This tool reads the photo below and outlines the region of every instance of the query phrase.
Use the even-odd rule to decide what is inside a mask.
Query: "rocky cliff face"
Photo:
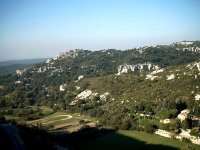
[[[121,75],[121,74],[130,72],[139,71],[143,71],[144,69],[149,70],[158,70],[159,68],[159,66],[157,65],[155,65],[151,63],[147,62],[147,63],[140,64],[128,65],[127,64],[121,65],[118,67],[118,71],[117,75]]]

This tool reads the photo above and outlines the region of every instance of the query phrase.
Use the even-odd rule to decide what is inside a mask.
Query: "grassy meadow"
[[[130,131],[120,130],[115,132],[114,132],[98,138],[85,142],[80,145],[80,149],[83,150],[94,150],[92,149],[99,150],[113,150],[111,149],[120,150],[128,150],[132,149],[139,150],[145,150],[149,149],[154,150],[175,150],[182,149],[188,146],[189,146],[195,149],[195,150],[199,150],[200,146],[189,143],[185,143],[174,139],[171,139],[163,137],[153,134],[148,134],[144,132],[134,131]]]
[[[95,126],[95,121],[91,118],[77,114],[71,114],[64,111],[58,111],[54,113],[43,118],[29,121],[26,122],[27,125],[32,125],[36,126],[36,125],[40,124],[45,127],[52,126],[52,129],[56,130],[63,129],[69,132],[73,132],[78,130],[79,129],[84,125]],[[78,122],[84,119],[85,123],[81,124]]]

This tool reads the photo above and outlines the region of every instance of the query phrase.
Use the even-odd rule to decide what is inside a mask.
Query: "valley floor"
[[[166,138],[153,134],[148,134],[144,132],[134,131],[119,130],[119,131],[114,132],[96,139],[85,142],[80,145],[80,149],[85,150],[93,150],[91,149],[99,150],[103,150],[101,149],[108,150],[113,150],[111,149],[119,150],[124,149],[122,150],[137,149],[146,149],[161,150],[159,149],[166,150],[174,150],[183,149],[187,147],[191,147],[195,149],[196,150],[200,149],[200,146],[189,143],[185,143],[178,140]]]

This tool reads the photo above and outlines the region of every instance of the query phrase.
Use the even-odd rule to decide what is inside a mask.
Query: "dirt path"
[[[43,123],[41,124],[47,124],[59,121],[63,120],[61,121],[66,120],[67,120],[73,117],[70,115],[59,115],[51,118],[55,118],[61,116],[66,116],[67,118],[55,120]],[[48,120],[47,118],[46,121]]]
[[[72,116],[70,115],[57,115],[55,116],[51,116],[44,118],[46,119],[42,119],[34,120],[27,123],[29,124],[33,124],[39,122],[41,122],[43,124],[47,124],[55,122],[62,120],[66,120],[72,118]],[[45,121],[49,121],[47,120],[51,119],[59,117],[62,117],[60,116],[64,116],[68,118],[59,119],[47,122]]]

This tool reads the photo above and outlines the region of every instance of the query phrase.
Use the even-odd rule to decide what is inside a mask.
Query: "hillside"
[[[145,130],[147,125],[154,129],[163,129],[178,134],[177,130],[184,129],[192,129],[193,134],[199,136],[200,112],[200,41],[192,41],[188,42],[184,41],[171,44],[172,45],[161,45],[138,48],[123,51],[113,49],[94,51],[78,49],[61,53],[55,57],[47,60],[43,63],[37,64],[20,70],[16,70],[16,74],[8,75],[0,77],[0,108],[25,108],[31,106],[49,106],[55,110],[60,109],[72,112],[76,112],[94,117],[98,120],[99,125],[108,126],[117,129],[124,129]],[[185,109],[189,111],[188,115],[182,120],[177,116]],[[171,119],[170,124],[161,124],[160,119]],[[147,116],[147,118],[139,118],[142,116]],[[9,111],[3,111],[4,115]]]

